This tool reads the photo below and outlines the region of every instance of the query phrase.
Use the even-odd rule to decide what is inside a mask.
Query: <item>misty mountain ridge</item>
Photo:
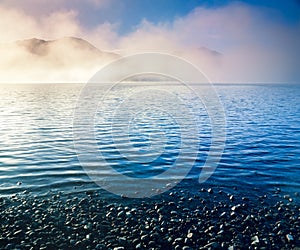
[[[49,48],[53,45],[61,45],[66,44],[70,46],[75,49],[79,49],[91,52],[98,56],[109,55],[119,57],[120,55],[111,52],[103,51],[99,49],[87,41],[81,38],[75,37],[63,37],[63,38],[52,40],[46,40],[35,38],[28,39],[16,41],[16,44],[23,47],[30,53],[40,56],[45,56],[50,52]],[[202,46],[194,50],[207,55],[215,57],[223,56],[220,52],[208,48],[206,47]],[[185,51],[178,51],[174,54],[179,54],[183,55]]]
[[[47,40],[35,38],[20,40],[10,43],[4,44],[0,44],[0,53],[2,57],[0,60],[0,66],[1,82],[9,81],[13,82],[86,82],[103,66],[121,57],[120,54],[110,52],[99,49],[84,39],[76,37],[63,37],[63,38],[52,40]],[[197,59],[196,64],[200,63],[203,68],[218,65],[222,59],[222,54],[214,50],[209,49],[205,47],[199,47],[188,50],[181,50],[170,52],[173,54],[189,60],[193,63],[193,59]]]
[[[29,52],[36,55],[40,56],[44,56],[48,54],[51,50],[51,46],[59,46],[66,45],[70,46],[75,49],[79,49],[91,52],[92,53],[96,56],[100,56],[109,55],[114,57],[114,56],[118,57],[118,55],[114,53],[106,52],[100,50],[87,41],[83,39],[76,37],[64,37],[59,39],[53,40],[46,40],[35,38],[28,39],[16,41],[16,44],[23,47]]]
[[[46,40],[35,38],[20,40],[10,43],[0,44],[0,55],[1,53],[0,66],[1,82],[74,82],[85,82],[97,72],[104,65],[120,57],[118,54],[100,50],[85,40],[77,37],[65,37],[54,40]]]

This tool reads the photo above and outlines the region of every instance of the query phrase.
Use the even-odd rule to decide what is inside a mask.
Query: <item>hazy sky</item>
[[[270,1],[250,0],[246,1],[192,0],[78,0],[1,0],[0,5],[0,42],[5,43],[35,37],[45,39],[56,39],[67,36],[76,36],[87,40],[100,49],[113,51],[125,55],[141,52],[151,51],[168,53],[180,56],[196,64],[213,82],[300,82],[300,1],[294,0],[283,1],[279,0]],[[47,81],[43,73],[47,71],[44,60],[51,60],[52,57],[37,58],[29,57],[17,48],[7,51],[2,43],[0,63],[0,82],[13,81]],[[90,78],[91,71],[80,77],[76,73],[67,79],[71,81],[86,80]],[[65,74],[61,72],[54,78],[58,81],[64,81]],[[26,61],[28,72],[24,70],[22,63],[11,64],[18,61]],[[78,60],[89,60],[81,54]],[[70,68],[74,73],[74,65],[70,62]],[[57,73],[56,67],[52,66],[53,74]],[[18,78],[13,77],[18,74]]]

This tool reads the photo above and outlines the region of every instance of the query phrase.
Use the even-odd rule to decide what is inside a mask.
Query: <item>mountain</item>
[[[221,57],[222,55],[222,53],[218,52],[219,51],[208,49],[210,48],[205,47],[201,46],[203,47],[198,48],[198,51],[209,56],[214,57]]]
[[[65,37],[60,39],[54,40],[46,40],[34,38],[30,39],[16,41],[17,45],[25,48],[27,52],[31,53],[32,54],[40,56],[45,56],[50,53],[52,48],[55,48],[67,46],[70,48],[68,49],[74,49],[73,53],[75,53],[79,51],[77,50],[82,50],[85,52],[90,52],[93,57],[101,57],[105,56],[118,57],[118,55],[113,53],[102,51],[98,49],[87,41],[80,38],[74,37]]]
[[[75,37],[64,37],[64,38],[53,40],[46,40],[35,38],[21,40],[7,44],[0,44],[0,82],[86,82],[102,67],[112,61],[121,57],[120,55],[110,52],[98,49],[86,40]],[[217,51],[209,49],[205,47],[200,47],[196,48],[186,48],[181,50],[175,51],[171,54],[179,56],[198,66],[202,71],[212,75],[216,66],[219,70],[222,66],[223,55]]]
[[[46,40],[34,38],[31,39],[21,40],[8,44],[0,44],[0,52],[1,56],[0,61],[0,66],[1,82],[9,81],[24,82],[58,82],[56,81],[79,82],[86,81],[104,65],[120,57],[118,54],[100,50],[85,40],[74,37],[66,37],[56,40]]]

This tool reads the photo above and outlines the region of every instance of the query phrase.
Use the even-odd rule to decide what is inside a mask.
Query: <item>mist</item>
[[[81,39],[71,37],[67,37],[56,40],[48,41],[37,39],[20,40],[14,43],[0,44],[0,51],[2,58],[0,61],[0,66],[1,82],[6,83],[12,82],[15,83],[31,83],[48,82],[46,83],[58,82],[62,83],[67,82],[83,82],[87,81],[89,77],[97,72],[101,66],[109,62],[118,58],[117,54],[101,51],[91,45],[87,42]]]
[[[1,55],[0,64],[0,83],[19,82],[86,82],[104,65],[119,57],[138,53],[151,52],[166,53],[181,57],[195,65],[213,82],[231,82],[235,83],[254,82],[300,82],[299,68],[300,62],[300,23],[292,24],[282,22],[279,14],[270,9],[262,9],[236,2],[223,7],[215,8],[197,8],[185,16],[176,18],[168,22],[154,23],[144,20],[130,32],[125,34],[118,34],[118,24],[106,22],[88,27],[80,22],[78,8],[55,8],[46,13],[37,7],[33,9],[33,14],[5,1],[0,6],[0,51]],[[44,39],[45,45],[39,53],[28,47],[35,46],[33,40],[26,40],[33,44],[26,46],[24,40],[33,38]],[[89,1],[101,8],[101,1]],[[79,40],[66,37],[77,37],[85,40]],[[54,6],[64,4],[55,1]]]

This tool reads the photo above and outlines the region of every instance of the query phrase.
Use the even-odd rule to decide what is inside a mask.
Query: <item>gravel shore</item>
[[[300,249],[300,208],[291,195],[284,195],[278,190],[271,195],[269,194],[255,197],[239,196],[215,187],[206,189],[202,188],[196,193],[189,193],[185,191],[170,191],[153,199],[102,198],[97,191],[70,195],[58,193],[50,197],[38,197],[14,195],[0,198],[0,249],[111,249],[115,250],[130,249],[231,249]]]

